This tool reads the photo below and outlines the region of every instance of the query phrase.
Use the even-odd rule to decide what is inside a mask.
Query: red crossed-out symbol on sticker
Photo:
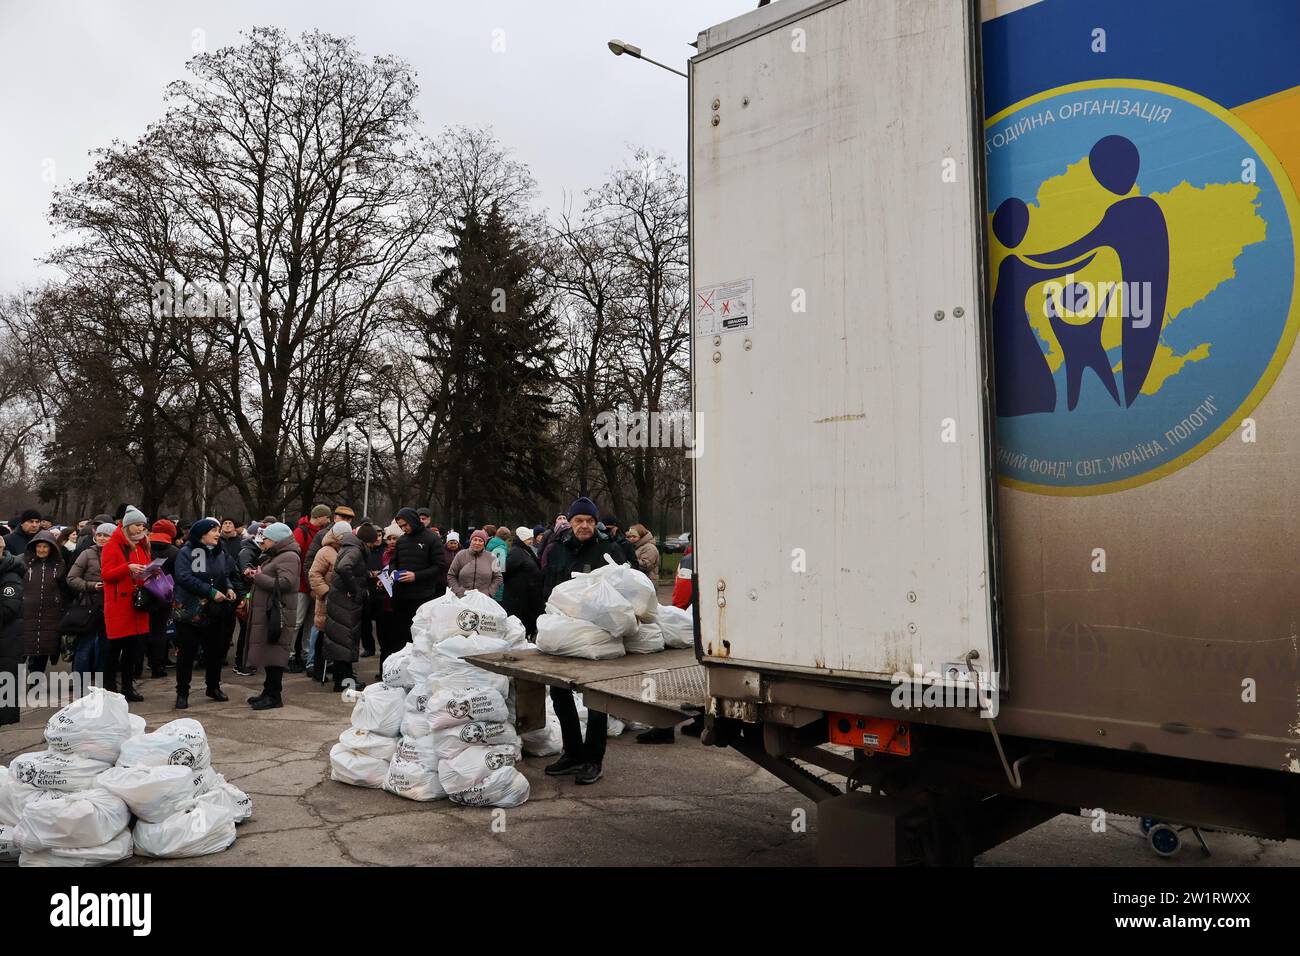
[[[716,293],[716,290],[709,292],[707,295],[702,293],[697,293],[698,298],[701,300],[701,306],[711,312],[715,311],[712,301],[713,298]]]
[[[730,300],[724,300],[722,304],[722,314],[726,315],[730,313]]]

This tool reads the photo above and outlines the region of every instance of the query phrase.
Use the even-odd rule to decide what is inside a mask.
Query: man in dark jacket
[[[378,538],[379,532],[373,525],[364,524],[355,532],[342,535],[326,604],[326,619],[323,634],[323,648],[326,658],[333,663],[334,691],[343,691],[350,687],[359,689],[364,686],[354,675],[353,666],[359,658],[358,645],[370,589],[368,550]]]
[[[20,558],[24,555],[29,544],[40,531],[41,517],[39,511],[32,509],[26,509],[20,516],[17,528],[5,537],[6,552]]]
[[[415,509],[407,507],[398,512],[395,522],[403,533],[397,540],[391,566],[395,576],[393,596],[394,621],[391,633],[392,646],[381,649],[381,664],[386,657],[411,641],[410,626],[415,613],[421,605],[442,595],[446,592],[448,566],[442,539],[422,524]]]
[[[578,572],[588,573],[606,564],[604,558],[607,553],[618,563],[627,563],[621,549],[607,536],[597,531],[597,508],[589,498],[579,497],[570,507],[566,516],[570,526],[556,536],[544,574],[543,601],[549,598],[552,590]],[[561,729],[565,748],[559,759],[545,768],[547,775],[575,774],[578,784],[592,784],[601,778],[606,744],[607,714],[589,708],[585,744],[572,692],[566,688],[552,687],[550,694]]]
[[[523,624],[530,639],[535,638],[537,617],[542,613],[544,606],[542,595],[543,576],[539,558],[532,548],[533,530],[522,525],[517,531],[506,561],[504,576],[504,594],[502,604],[507,613],[517,616]]]
[[[22,612],[25,566],[19,555],[8,552],[5,546],[0,546],[0,681],[5,681],[13,691],[19,690],[18,677],[18,668],[23,649],[23,625]],[[20,715],[17,699],[7,700],[0,697],[0,726],[18,723]]]

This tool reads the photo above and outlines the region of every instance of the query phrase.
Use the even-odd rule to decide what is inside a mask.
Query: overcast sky
[[[355,37],[362,54],[395,54],[410,62],[419,74],[419,106],[427,134],[453,124],[492,125],[501,141],[532,169],[544,207],[559,209],[567,193],[579,204],[582,190],[597,185],[633,144],[664,150],[686,168],[686,81],[649,64],[611,55],[604,43],[614,36],[639,45],[648,56],[683,69],[698,31],[754,8],[757,0],[311,0],[179,2],[175,0],[0,0],[0,294],[55,274],[36,263],[57,244],[46,218],[53,186],[82,178],[89,170],[88,151],[117,138],[133,142],[162,111],[165,84],[183,76],[199,30],[208,50],[237,42],[239,32],[255,25],[276,25],[296,34],[311,28]],[[504,39],[505,52],[493,52],[494,35]]]

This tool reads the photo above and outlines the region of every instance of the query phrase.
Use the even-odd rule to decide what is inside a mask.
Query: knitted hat
[[[128,506],[123,516],[121,523],[123,528],[133,524],[148,525],[147,517],[135,506]]]
[[[521,541],[527,543],[531,541],[534,536],[534,531],[526,526],[521,526],[515,529],[516,537]]]
[[[485,545],[487,544],[488,537],[485,531],[481,529],[475,531],[471,536],[471,541],[479,540]]]
[[[32,520],[41,520],[41,516],[40,512],[34,509],[27,509],[22,512],[19,521],[20,524]]]
[[[293,532],[291,528],[286,524],[282,522],[275,522],[268,527],[263,531],[264,537],[273,542],[278,543],[291,536]]]
[[[318,504],[312,508],[310,515],[313,520],[316,519],[330,516],[332,512],[328,505]]]
[[[116,527],[111,521],[107,522],[101,523],[95,528],[94,534],[99,534],[112,535]]]
[[[150,540],[160,543],[172,543],[177,535],[177,529],[173,523],[165,519],[160,519],[153,524],[151,529]]]
[[[343,535],[351,533],[353,529],[349,523],[345,521],[340,521],[333,524],[331,528],[331,532],[336,538],[341,540]]]
[[[193,523],[188,530],[187,541],[192,546],[198,546],[203,536],[215,528],[219,527],[218,523],[215,519],[209,518],[201,518]]]
[[[450,530],[447,535],[446,540],[448,544],[454,542],[459,544],[460,540],[460,536],[458,532],[454,530]]]
[[[400,527],[394,522],[385,528],[384,533],[385,537],[399,537],[402,533]]]

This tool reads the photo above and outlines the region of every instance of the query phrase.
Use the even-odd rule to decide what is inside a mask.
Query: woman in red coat
[[[108,651],[104,677],[105,690],[117,692],[117,673],[121,674],[122,692],[128,701],[139,702],[144,699],[132,686],[136,646],[147,638],[150,627],[149,613],[134,608],[135,576],[143,572],[151,560],[146,517],[135,507],[129,507],[101,553],[101,574],[104,587],[104,612]]]

